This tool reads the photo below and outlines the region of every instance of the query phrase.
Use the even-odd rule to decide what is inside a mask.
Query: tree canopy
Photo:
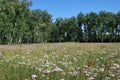
[[[76,15],[69,18],[61,18],[61,17],[56,19],[54,23],[52,20],[52,15],[47,12],[46,10],[42,10],[38,9],[32,10],[31,11],[30,6],[32,6],[32,2],[30,2],[27,0],[0,0],[0,42],[1,44],[24,43],[33,43],[52,42],[120,42],[120,11],[117,12],[119,13],[115,13],[104,11],[100,11],[99,13],[93,12],[89,12],[91,13],[84,14],[81,12]]]

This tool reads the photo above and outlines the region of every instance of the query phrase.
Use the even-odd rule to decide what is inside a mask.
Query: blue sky
[[[44,10],[46,9],[49,13],[50,14],[53,16],[53,20],[54,20],[58,17],[62,17],[63,18],[68,17],[66,18],[73,16],[77,16],[77,15],[79,12],[88,13],[92,11],[94,12],[98,12],[97,13],[102,10],[113,12],[115,13],[119,11],[120,9],[120,0],[32,0],[33,4],[31,8],[32,9],[39,9]]]

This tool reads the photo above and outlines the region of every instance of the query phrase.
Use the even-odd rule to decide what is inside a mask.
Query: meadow
[[[40,44],[31,44],[11,45],[0,45],[0,80],[120,80],[120,43],[42,43]]]

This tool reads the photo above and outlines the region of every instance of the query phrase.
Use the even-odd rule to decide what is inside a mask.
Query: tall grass
[[[43,43],[45,44],[36,44],[16,45],[1,45],[0,48],[0,55],[1,53],[0,60],[0,80],[120,80],[120,43],[52,43],[46,43],[48,44]]]

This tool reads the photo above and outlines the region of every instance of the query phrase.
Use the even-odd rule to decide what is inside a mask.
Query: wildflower
[[[77,71],[73,71],[72,74],[72,76],[77,76]]]
[[[105,77],[105,80],[110,80],[110,77]]]
[[[35,74],[33,74],[32,77],[33,80],[35,80],[36,77],[37,79],[37,75]]]
[[[91,75],[87,73],[84,75],[88,76]]]
[[[41,72],[43,70],[40,68],[38,68],[39,72]]]
[[[88,68],[88,66],[86,65],[84,65],[84,68]]]
[[[50,71],[48,70],[43,70],[42,72],[46,74],[50,73]]]
[[[90,78],[87,79],[89,80],[94,80],[94,77],[90,77]]]
[[[47,80],[51,79],[47,77]]]
[[[18,64],[27,64],[24,62],[18,62]]]
[[[64,55],[64,59],[65,57],[67,60],[68,56],[69,55]]]
[[[63,70],[61,68],[57,67],[52,71],[55,72],[62,72]]]
[[[114,69],[120,68],[120,65],[115,63],[114,63],[112,67],[109,68]]]
[[[80,69],[80,67],[77,68]]]
[[[77,74],[77,72],[75,71],[71,74],[74,76],[78,75]]]
[[[120,70],[117,70],[118,73],[120,73]]]
[[[113,65],[114,67],[119,68],[120,66],[119,64],[114,63]]]
[[[59,80],[64,80],[64,78],[63,78]]]
[[[49,67],[50,63],[49,64],[48,60],[45,60],[45,66],[48,67]]]
[[[95,72],[93,76],[96,77],[97,77],[98,74],[96,73]]]
[[[42,69],[38,67],[36,67],[34,68],[40,72],[42,71]]]
[[[73,59],[76,63],[77,59],[74,57],[73,58]]]
[[[43,57],[45,58],[48,58],[49,56],[47,54]]]
[[[44,77],[45,77],[45,75],[41,75]]]
[[[104,72],[104,68],[100,68],[100,70],[99,68],[100,72]]]
[[[112,74],[110,75],[113,77],[116,75]]]
[[[66,67],[68,66],[68,63],[62,63],[63,66]]]

